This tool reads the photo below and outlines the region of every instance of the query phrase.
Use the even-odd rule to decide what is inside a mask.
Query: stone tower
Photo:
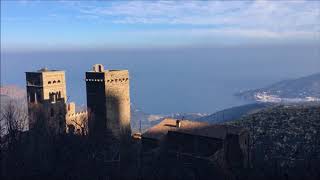
[[[66,93],[65,72],[56,70],[49,70],[45,68],[39,70],[35,72],[26,72],[26,78],[27,100],[28,104],[29,124],[29,129],[31,130],[38,126],[35,126],[40,123],[40,120],[43,120],[43,122],[50,132],[57,134],[65,132],[66,124],[65,120],[66,116]],[[43,117],[39,117],[40,114]]]
[[[104,70],[103,65],[99,64],[93,65],[93,70],[86,73],[87,104],[89,117],[89,134],[101,135],[107,132],[112,133],[116,138],[125,137],[130,137],[131,133],[130,122],[130,105],[129,82],[129,74],[128,70]]]

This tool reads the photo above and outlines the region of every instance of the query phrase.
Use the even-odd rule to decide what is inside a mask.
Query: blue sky
[[[320,43],[320,1],[267,1],[263,0],[253,1],[101,1],[38,1],[33,1],[1,1],[1,49],[10,50],[51,49],[96,48],[134,48],[167,47],[210,45],[229,45],[275,43]]]

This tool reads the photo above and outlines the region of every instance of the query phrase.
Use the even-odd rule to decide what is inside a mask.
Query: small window
[[[53,117],[54,115],[54,109],[52,107],[50,110],[50,116]]]
[[[68,125],[68,133],[73,134],[74,134],[75,128],[75,126],[73,125]]]
[[[51,84],[51,81],[48,81],[48,84]]]
[[[58,80],[57,82],[60,83],[62,81]]]
[[[53,83],[54,84],[57,82],[54,80]]]

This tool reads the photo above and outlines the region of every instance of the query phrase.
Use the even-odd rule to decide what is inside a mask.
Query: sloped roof
[[[177,132],[194,135],[209,137],[214,138],[223,139],[225,138],[227,134],[239,134],[245,131],[241,128],[233,126],[227,125],[217,125],[211,124],[204,122],[199,122],[187,120],[183,120],[179,122],[181,122],[181,126],[177,129],[176,124],[177,119],[166,118],[158,124],[154,126],[145,132],[142,136],[142,137],[154,139],[160,139],[164,136],[170,131]]]

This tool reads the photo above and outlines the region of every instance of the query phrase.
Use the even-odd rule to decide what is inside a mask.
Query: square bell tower
[[[37,127],[47,128],[53,133],[57,134],[65,132],[66,126],[66,98],[67,96],[66,91],[65,72],[57,70],[48,70],[46,67],[35,72],[26,72],[26,78],[27,100],[28,105],[29,125],[29,129],[31,130]],[[40,119],[45,126],[36,126],[40,124]],[[39,117],[40,114],[43,117]]]
[[[92,71],[86,72],[87,105],[89,118],[89,134],[103,134],[106,132],[111,132],[115,138],[123,137],[131,137],[130,116],[130,103],[129,80],[129,74],[128,70],[104,70],[103,64],[94,64]]]

